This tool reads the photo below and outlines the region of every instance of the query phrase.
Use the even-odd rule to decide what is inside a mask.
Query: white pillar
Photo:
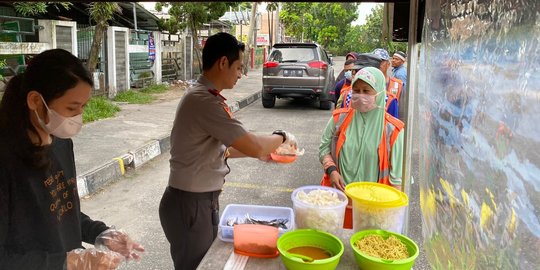
[[[154,36],[155,52],[155,59],[153,67],[156,85],[162,83],[162,54],[163,50],[162,39],[162,33],[157,31],[152,32]]]
[[[56,30],[55,25],[52,20],[38,20],[38,25],[42,26],[43,28],[42,30],[38,31],[39,35],[39,42],[42,43],[46,43],[50,44],[50,48],[56,48],[56,39],[54,38],[56,35]]]
[[[116,78],[116,67],[115,48],[115,44],[114,27],[108,27],[106,36],[107,40],[106,45],[107,43],[107,52],[106,50],[107,58],[107,69],[108,87],[109,91],[108,92],[109,98],[113,98],[117,95]]]
[[[124,41],[126,63],[124,69],[125,67],[125,84],[128,89],[130,87],[129,78],[129,29],[122,27],[107,27],[107,57],[108,65],[107,65],[109,92],[109,98],[114,98],[119,90],[126,90],[124,89],[118,89],[118,85],[116,83],[117,79],[116,68],[117,64],[116,57],[116,45],[115,34],[122,31],[125,36],[125,43]]]
[[[38,25],[43,26],[42,30],[38,31],[39,35],[39,39],[40,43],[46,43],[50,44],[50,48],[57,48],[56,30],[56,26],[60,26],[69,27],[71,31],[71,46],[70,50],[73,55],[78,56],[77,35],[77,26],[76,22],[68,21],[44,20],[38,20]]]

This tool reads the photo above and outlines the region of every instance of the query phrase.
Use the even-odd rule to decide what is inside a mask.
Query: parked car
[[[265,108],[270,108],[274,107],[276,98],[305,98],[318,99],[320,103],[320,109],[330,110],[333,99],[333,86],[335,82],[333,63],[327,53],[320,45],[313,43],[275,43],[266,62],[263,65],[263,78],[262,103]]]

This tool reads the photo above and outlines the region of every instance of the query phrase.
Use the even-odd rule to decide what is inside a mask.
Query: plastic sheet
[[[426,1],[426,11],[419,63],[417,67],[418,75],[417,96],[418,112],[415,116],[418,125],[415,137],[419,139],[420,196],[423,219],[424,248],[432,269],[538,269],[540,244],[540,126],[538,122],[540,114],[540,3],[536,1]]]

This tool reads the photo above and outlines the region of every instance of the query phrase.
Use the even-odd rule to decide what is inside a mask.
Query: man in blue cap
[[[403,89],[403,82],[397,78],[389,77],[388,70],[391,65],[390,61],[390,57],[387,51],[381,48],[377,48],[371,53],[377,56],[382,60],[380,64],[379,68],[385,76],[386,82],[386,111],[394,117],[398,118],[398,110],[399,112],[398,104],[399,98],[401,94],[401,90]]]

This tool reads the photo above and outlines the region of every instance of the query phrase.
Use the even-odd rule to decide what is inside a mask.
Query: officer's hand
[[[285,131],[284,131],[286,135],[286,139],[284,143],[282,144],[287,144],[291,146],[293,147],[291,148],[297,149],[297,141],[295,137],[292,133]]]
[[[260,161],[268,162],[272,161],[271,155],[269,153],[268,155],[262,156],[258,158]]]

